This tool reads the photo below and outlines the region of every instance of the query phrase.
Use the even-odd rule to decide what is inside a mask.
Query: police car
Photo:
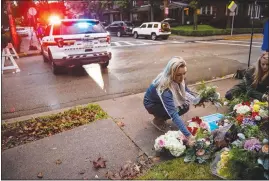
[[[43,56],[44,62],[50,62],[54,74],[58,74],[62,67],[68,67],[81,66],[87,64],[95,63],[99,63],[102,68],[106,68],[109,64],[111,57],[111,53],[110,49],[111,39],[109,34],[99,22],[98,20],[92,19],[59,19],[49,24],[45,31],[44,37],[42,37],[41,42],[41,51]]]

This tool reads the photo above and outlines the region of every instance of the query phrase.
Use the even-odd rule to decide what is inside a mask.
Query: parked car
[[[43,57],[45,62],[50,62],[54,74],[58,74],[61,70],[62,67],[68,67],[81,66],[87,64],[95,63],[99,63],[102,68],[106,68],[109,64],[111,58],[110,43],[110,37],[104,28],[99,22],[98,20],[92,19],[63,19],[49,25],[48,26],[45,31],[45,35],[41,41],[41,49]]]
[[[114,22],[110,24],[110,25],[106,27],[106,30],[112,34],[116,34],[119,38],[120,37],[124,35],[128,35],[132,36],[132,31],[134,27],[134,26],[131,22],[125,21],[114,21]]]
[[[160,22],[165,22],[169,23],[170,27],[174,27],[179,26],[179,22],[174,19],[171,18],[167,18],[162,21]]]
[[[29,28],[27,27],[16,27],[16,31],[18,35],[23,36],[28,36],[29,34]]]
[[[169,24],[165,22],[166,23],[158,22],[150,22],[146,23],[143,23],[140,27],[134,28],[132,33],[134,34],[134,38],[139,38],[139,36],[148,37],[149,37],[153,40],[155,40],[159,37],[166,40],[169,36],[171,33],[170,26]]]

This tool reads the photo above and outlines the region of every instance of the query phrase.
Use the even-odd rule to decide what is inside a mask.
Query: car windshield
[[[64,35],[81,34],[98,33],[104,33],[106,32],[103,27],[99,22],[89,21],[76,21],[74,22],[62,22],[62,23],[58,25],[54,25],[53,31],[53,35]]]

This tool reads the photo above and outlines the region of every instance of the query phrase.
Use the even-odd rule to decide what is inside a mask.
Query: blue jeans
[[[162,104],[154,104],[156,105],[147,108],[146,106],[146,108],[149,113],[150,114],[151,114],[155,117],[161,118],[165,120],[170,119],[170,117],[166,111]],[[178,111],[179,116],[180,116],[188,112],[189,110],[189,105],[190,104],[186,103],[182,106],[184,108],[179,107],[179,113]]]

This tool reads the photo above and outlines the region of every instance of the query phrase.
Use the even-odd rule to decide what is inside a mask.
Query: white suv
[[[164,22],[150,22],[146,23],[143,23],[140,27],[134,28],[132,33],[133,33],[135,39],[139,38],[139,36],[148,37],[149,37],[153,40],[155,40],[159,37],[161,37],[163,39],[168,39],[168,38],[171,33],[170,26],[168,23]]]
[[[68,67],[81,66],[86,64],[95,63],[99,63],[102,68],[106,68],[108,65],[111,58],[110,43],[110,38],[109,34],[103,27],[98,20],[90,19],[65,19],[57,21],[51,24],[46,28],[45,35],[41,41],[41,49],[44,60],[44,62],[51,62],[52,69],[54,74],[59,73],[61,67]]]

